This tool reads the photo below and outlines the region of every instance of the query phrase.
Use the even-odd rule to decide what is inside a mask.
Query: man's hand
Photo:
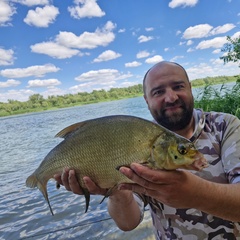
[[[67,189],[65,190],[71,191],[76,194],[83,195],[83,192],[77,180],[74,170],[64,169],[62,173],[63,174],[58,174],[54,175],[54,179],[56,180],[58,184],[62,185]],[[107,189],[103,189],[98,186],[88,177],[86,176],[82,178],[89,192],[94,195],[106,195],[107,191]]]
[[[121,173],[122,173],[130,179],[136,183],[132,184],[121,184],[119,187],[120,190],[130,190],[137,193],[144,194],[153,198],[169,206],[176,208],[192,208],[198,205],[198,201],[201,201],[198,197],[199,190],[204,187],[205,180],[198,177],[188,171],[178,170],[169,171],[165,170],[154,170],[147,167],[139,164],[133,163],[130,168],[124,167],[119,168]]]

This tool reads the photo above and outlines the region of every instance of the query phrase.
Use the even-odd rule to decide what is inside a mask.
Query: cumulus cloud
[[[72,86],[69,90],[73,92],[74,93],[81,91],[85,91],[90,92],[94,89],[96,90],[105,89],[107,90],[113,87],[121,87],[119,86],[123,83],[119,83],[120,80],[125,80],[133,76],[131,73],[122,73],[115,69],[102,69],[98,70],[94,70],[87,72],[83,73],[74,79],[80,82],[80,84],[78,85]]]
[[[14,62],[14,53],[12,49],[7,50],[0,48],[0,66],[12,65]]]
[[[60,70],[59,68],[52,64],[47,64],[43,65],[37,65],[25,68],[18,68],[1,70],[0,73],[1,76],[8,78],[19,78],[28,77],[32,76],[41,77],[48,73],[52,72],[56,72]]]
[[[213,28],[211,25],[207,24],[198,24],[200,25],[192,26],[188,28],[184,31],[183,36],[184,39],[199,38],[207,37],[208,36],[210,32]]]
[[[173,0],[169,3],[169,7],[171,8],[182,7],[191,7],[195,6],[198,2],[198,0]]]
[[[0,102],[7,102],[7,99],[15,99],[13,100],[17,99],[19,101],[27,101],[31,95],[35,94],[36,92],[33,91],[28,89],[29,90],[23,89],[19,89],[21,90],[11,90],[5,91],[2,93],[0,93]]]
[[[15,87],[21,84],[21,82],[13,79],[10,79],[5,82],[0,82],[0,88],[2,88]]]
[[[151,54],[149,52],[144,50],[145,51],[142,51],[138,52],[136,56],[138,59],[143,58],[145,58],[149,56]]]
[[[145,62],[149,64],[155,64],[159,62],[164,60],[162,56],[158,55],[156,55],[152,57],[147,59],[146,60]]]
[[[188,68],[186,70],[189,76],[189,78],[190,80],[207,77],[221,76],[225,75],[231,76],[240,74],[239,73],[239,68],[237,63],[229,63],[224,65],[223,61],[218,58],[217,59],[213,59],[209,62],[211,63],[201,63]]]
[[[112,60],[120,57],[122,55],[118,53],[114,52],[116,51],[109,50],[107,50],[105,51],[98,56],[98,57],[93,60],[93,62],[100,62]]]
[[[82,74],[74,79],[80,82],[88,82],[93,81],[94,83],[98,82],[107,81],[112,81],[121,80],[129,77],[131,75],[127,74],[123,74],[118,71],[119,70],[113,69],[102,69],[98,70],[92,70],[88,72]]]
[[[224,26],[219,26],[213,29],[210,33],[210,35],[215,35],[225,33],[231,30],[236,27],[234,24],[228,23],[226,24],[222,25]]]
[[[31,88],[47,87],[48,88],[54,86],[60,85],[62,83],[57,79],[47,79],[43,80],[39,79],[34,79],[36,80],[29,80],[28,83],[28,87]]]
[[[49,5],[49,0],[14,0],[14,2],[21,3],[19,4],[25,5],[29,7],[37,5]]]
[[[147,32],[152,31],[155,29],[152,27],[148,27],[150,28],[145,28],[145,29]]]
[[[70,58],[73,56],[77,55],[81,56],[82,54],[78,49],[91,49],[95,48],[99,46],[106,46],[110,43],[115,39],[115,35],[112,31],[116,26],[112,22],[108,21],[102,28],[97,28],[95,32],[85,32],[78,36],[71,32],[60,32],[55,38],[55,40],[47,42],[38,43],[30,46],[31,50],[36,53],[45,54],[54,58],[62,59],[66,58]]]
[[[146,42],[147,42],[153,39],[153,37],[151,36],[146,36],[142,35],[139,37],[138,38],[139,43]]]
[[[76,49],[72,49],[61,45],[57,43],[51,42],[44,42],[42,43],[38,43],[34,45],[30,46],[32,52],[33,52],[41,54],[45,54],[54,58],[61,59],[70,58],[78,54],[80,54],[80,51]]]
[[[49,25],[50,24],[54,22],[59,12],[58,8],[52,5],[53,6],[49,6],[47,5],[42,8],[38,7],[34,10],[29,10],[27,14],[26,18],[24,18],[24,22],[29,25],[39,27],[48,27]]]
[[[225,36],[223,37],[218,37],[208,40],[201,41],[196,47],[196,49],[200,49],[215,48],[221,48],[227,41]]]
[[[108,21],[104,26],[103,28],[97,28],[95,32],[85,32],[78,36],[71,32],[61,32],[57,35],[56,40],[58,43],[64,46],[71,48],[77,48],[82,49],[84,48],[91,49],[95,48],[99,46],[106,46],[110,43],[115,39],[115,36],[113,32],[112,32],[116,26],[110,21]]]
[[[212,26],[208,24],[201,24],[189,27],[184,31],[183,36],[184,39],[201,38],[215,35],[225,33],[231,30],[236,27],[234,24],[227,23],[222,26],[219,26],[215,28]]]
[[[16,12],[16,8],[8,1],[0,0],[0,26],[4,26],[9,25],[11,24],[9,23],[12,19],[12,17]]]
[[[136,61],[132,61],[134,62],[125,63],[125,67],[137,67],[143,64],[141,63]]]
[[[76,0],[74,1],[76,5],[77,6],[74,6],[68,7],[68,11],[69,11],[71,16],[74,18],[78,19],[87,17],[88,18],[97,17],[101,17],[105,15],[105,12],[101,10],[101,9],[97,3],[96,0]]]

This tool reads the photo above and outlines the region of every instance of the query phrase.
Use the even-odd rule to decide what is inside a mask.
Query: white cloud
[[[0,48],[0,66],[12,65],[14,62],[14,53],[12,49],[7,50]]]
[[[72,7],[68,7],[68,11],[69,11],[71,16],[74,18],[78,19],[88,17],[88,18],[97,17],[101,17],[105,15],[105,12],[101,10],[101,9],[97,3],[96,0],[76,0],[74,1],[76,5],[77,6]]]
[[[19,78],[28,77],[32,76],[41,77],[48,73],[52,72],[56,72],[61,70],[52,64],[46,64],[44,65],[37,65],[25,68],[21,68],[9,69],[1,70],[0,73],[1,76],[9,78]]]
[[[141,51],[139,52],[138,52],[136,56],[138,59],[143,58],[145,58],[149,56],[151,54],[147,51]]]
[[[41,54],[45,54],[54,58],[61,59],[70,58],[76,55],[80,54],[80,51],[76,49],[72,49],[58,44],[53,42],[42,42],[44,43],[39,43],[30,46],[32,52],[33,52]]]
[[[102,29],[97,28],[95,32],[91,33],[92,32],[85,32],[78,36],[71,32],[60,32],[57,36],[55,41],[61,45],[71,48],[80,48],[78,49],[84,48],[91,49],[95,48],[99,46],[106,46],[110,43],[115,39],[115,35],[112,31],[117,26],[110,21],[108,21]]]
[[[132,61],[134,62],[125,63],[125,67],[137,67],[143,64],[141,63],[136,61]]]
[[[0,26],[4,26],[9,25],[11,24],[9,23],[12,19],[12,17],[16,12],[16,8],[8,1],[0,0]]]
[[[193,43],[193,41],[192,40],[188,40],[186,44],[188,46],[192,45]]]
[[[84,73],[74,79],[81,82],[98,81],[102,81],[102,79],[109,81],[110,80],[117,80],[122,79],[123,75],[118,72],[118,70],[114,69],[102,69],[98,70],[92,70],[88,72]]]
[[[0,82],[0,88],[2,88],[15,87],[21,84],[21,82],[13,79],[10,79],[5,82]]]
[[[192,26],[186,29],[183,34],[183,38],[186,39],[197,38],[201,38],[215,35],[225,33],[231,30],[236,27],[234,24],[228,23],[223,25],[215,28],[212,26],[208,24],[201,24],[194,26]]]
[[[31,7],[31,6],[40,5],[47,5],[49,4],[49,0],[17,0],[13,1],[21,4],[24,5]]]
[[[221,48],[227,41],[225,36],[223,37],[218,37],[208,40],[201,41],[196,47],[196,49],[200,49],[215,48]]]
[[[62,83],[57,79],[47,79],[43,80],[39,79],[34,79],[36,80],[29,80],[28,83],[28,87],[31,88],[47,87],[48,88],[54,86],[60,85]]]
[[[212,52],[214,54],[219,54],[221,51],[221,49],[217,49]]]
[[[239,75],[239,68],[237,63],[234,63],[224,64],[223,61],[218,58],[217,59],[213,59],[209,62],[211,63],[201,63],[192,67],[186,69],[187,72],[189,76],[189,79],[192,80],[200,78],[210,77],[221,76],[228,76]]]
[[[150,28],[145,28],[145,29],[147,32],[152,31],[155,29],[152,27],[148,27]]]
[[[182,7],[180,6],[185,7],[191,7],[195,6],[198,2],[198,0],[173,0],[169,3],[169,7],[171,8]]]
[[[133,76],[131,73],[122,73],[115,69],[102,69],[98,70],[94,70],[87,72],[83,73],[74,79],[80,82],[80,84],[78,85],[72,86],[69,90],[75,93],[81,91],[85,91],[90,92],[94,89],[97,90],[103,89],[107,90],[113,87],[119,87],[119,80],[124,80],[129,78]]]
[[[192,48],[190,48],[186,51],[189,52],[191,52],[196,51]]]
[[[35,92],[31,90],[22,89],[18,90],[13,90],[5,91],[4,93],[0,93],[0,102],[7,102],[8,99],[12,99],[20,101],[27,101],[31,95],[35,94],[37,92]]]
[[[188,28],[184,31],[183,36],[184,39],[199,38],[207,37],[212,29],[214,28],[208,24],[198,24],[200,25],[192,26]]]
[[[93,62],[99,62],[112,60],[120,57],[122,55],[111,50],[107,50],[105,51],[98,56],[98,57],[93,60]]]
[[[175,62],[177,62],[178,59],[181,59],[185,57],[183,56],[177,56],[173,57],[170,61]]]
[[[147,59],[146,60],[145,62],[149,64],[155,64],[159,62],[164,60],[162,56],[158,55],[156,55],[152,57]]]
[[[225,33],[231,30],[236,27],[234,24],[227,23],[227,24],[222,25],[224,26],[219,26],[213,29],[210,33],[211,35],[215,35]]]
[[[50,24],[54,22],[59,12],[58,8],[52,5],[53,6],[46,6],[42,8],[38,7],[34,10],[29,10],[27,14],[26,18],[24,18],[24,21],[26,24],[38,27],[48,27],[49,25]]]
[[[177,36],[181,34],[181,31],[179,30],[177,30],[176,35]]]
[[[127,30],[125,29],[119,29],[118,33],[119,31],[119,33],[123,33]]]
[[[79,36],[77,36],[71,32],[61,32],[56,36],[54,41],[38,43],[34,45],[30,46],[32,51],[32,52],[49,55],[54,58],[62,59],[66,58],[70,58],[76,55],[82,56],[83,54],[75,48],[82,49],[91,49],[95,48],[99,46],[106,46],[115,39],[115,35],[112,31],[116,26],[112,22],[108,21],[101,29],[97,28],[95,32],[91,33],[89,32],[85,32]]]
[[[142,35],[139,37],[138,38],[139,43],[146,42],[147,42],[153,39],[153,37],[151,36],[146,36]]]

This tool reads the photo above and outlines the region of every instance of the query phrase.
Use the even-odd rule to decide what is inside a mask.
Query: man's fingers
[[[63,184],[68,191],[72,191],[71,190],[69,183],[69,178],[68,180],[69,176],[69,169],[64,169],[63,173],[62,171],[61,179]]]

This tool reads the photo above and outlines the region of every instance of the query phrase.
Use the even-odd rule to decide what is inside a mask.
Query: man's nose
[[[173,89],[168,89],[165,94],[165,102],[171,103],[175,102],[178,98],[178,96],[175,91],[171,90]]]

